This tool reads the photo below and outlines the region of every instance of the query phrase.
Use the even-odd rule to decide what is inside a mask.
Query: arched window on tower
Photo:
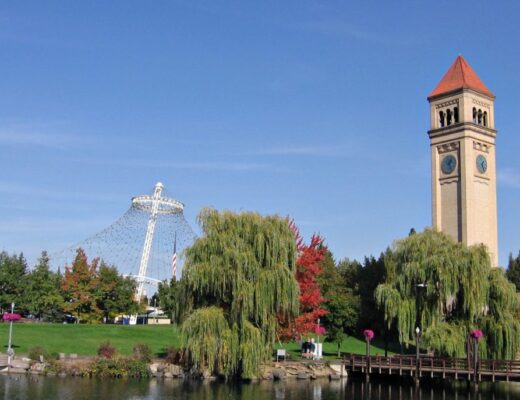
[[[440,111],[439,114],[439,127],[441,127],[441,128],[445,126],[445,113],[442,111]]]
[[[482,111],[480,108],[478,111],[478,119],[477,121],[478,125],[482,125]]]
[[[486,128],[488,126],[487,115],[487,111],[484,111],[483,116],[483,124]]]
[[[452,111],[449,109],[447,109],[446,114],[446,122],[447,126],[450,126],[452,123]]]
[[[477,111],[475,107],[473,109],[473,117],[472,115],[473,123],[475,123],[476,125],[477,121]]]
[[[458,107],[454,107],[453,114],[454,119],[454,123],[458,123],[459,121],[459,112]]]

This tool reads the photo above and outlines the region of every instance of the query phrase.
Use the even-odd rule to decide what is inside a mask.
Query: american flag
[[[172,258],[172,275],[174,280],[176,280],[177,268],[177,261],[176,242],[176,235],[175,233],[174,246],[174,252]]]

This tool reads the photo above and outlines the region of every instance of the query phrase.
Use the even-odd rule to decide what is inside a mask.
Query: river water
[[[370,400],[451,400],[520,399],[520,383],[512,383],[482,384],[477,388],[462,384],[447,386],[438,384],[424,386],[416,390],[413,385],[384,382],[374,382],[367,384],[361,380],[346,379],[339,381],[329,381],[325,379],[310,381],[291,380],[270,382],[266,381],[255,383],[229,383],[221,382],[169,380],[144,380],[140,381],[119,379],[105,379],[44,377],[40,376],[0,375],[0,399],[11,400],[38,400],[42,399],[79,400],[83,399],[132,400],[172,399],[179,400],[308,400],[330,400],[337,399]]]

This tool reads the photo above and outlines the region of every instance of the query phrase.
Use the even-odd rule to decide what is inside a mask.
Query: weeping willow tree
[[[375,293],[376,301],[384,310],[386,322],[390,328],[394,323],[399,333],[400,342],[407,344],[413,342],[417,325],[422,328],[422,343],[439,354],[461,357],[465,354],[468,335],[470,330],[478,328],[485,332],[485,341],[481,347],[484,356],[492,358],[514,358],[520,345],[520,324],[513,318],[518,308],[518,302],[514,287],[505,277],[501,268],[491,268],[490,260],[485,247],[481,245],[468,247],[454,241],[446,235],[432,230],[427,230],[422,233],[412,235],[395,243],[393,248],[386,257],[387,280],[377,287]]]
[[[230,376],[237,375],[248,378],[256,375],[260,364],[270,358],[278,325],[277,316],[292,317],[298,312],[298,285],[295,279],[296,257],[295,239],[287,220],[276,216],[263,217],[255,213],[218,212],[211,209],[205,209],[198,215],[203,234],[187,251],[181,283],[182,329],[186,348],[196,368],[200,371]]]

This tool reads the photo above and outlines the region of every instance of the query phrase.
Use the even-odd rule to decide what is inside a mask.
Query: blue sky
[[[254,1],[203,1],[2,2],[0,10],[0,249],[25,253],[31,264],[43,248],[55,253],[107,227],[128,209],[131,196],[151,192],[156,181],[163,181],[169,193],[186,204],[186,218],[195,229],[197,212],[204,206],[292,216],[307,239],[314,231],[322,234],[336,258],[356,258],[379,253],[395,239],[407,235],[412,226],[419,230],[431,224],[428,95],[460,52],[496,96],[499,240],[500,262],[505,266],[509,253],[520,251],[520,215],[518,211],[520,188],[520,116],[519,4],[515,2],[451,1],[424,2]]]

